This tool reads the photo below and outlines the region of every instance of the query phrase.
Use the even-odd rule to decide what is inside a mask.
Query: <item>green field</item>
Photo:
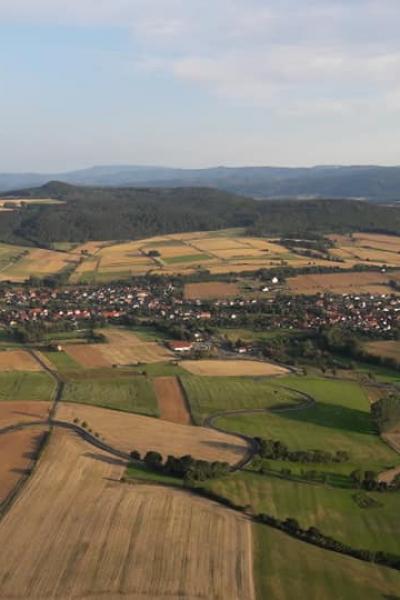
[[[319,600],[355,600],[361,597],[370,600],[397,599],[400,588],[400,573],[389,569],[321,549],[290,537],[281,532],[262,525],[254,525],[253,533],[254,539],[254,550],[255,580],[257,592],[257,600],[292,600],[296,599]]]
[[[398,517],[398,509],[400,501],[400,493],[368,493],[368,495],[380,502],[383,506],[378,508],[365,509],[359,508],[353,498],[355,491],[333,488],[326,485],[293,482],[273,477],[247,472],[240,472],[223,479],[206,483],[207,487],[222,496],[230,499],[240,505],[250,505],[254,513],[264,512],[282,519],[289,517],[296,518],[304,529],[314,525],[324,533],[356,547],[387,551],[400,554],[400,521]]]
[[[201,262],[211,260],[210,256],[204,253],[200,254],[182,255],[167,257],[161,257],[163,262],[169,265],[172,264],[184,263]]]
[[[147,378],[139,376],[122,378],[102,379],[100,380],[96,378],[91,379],[71,380],[66,383],[62,399],[66,402],[74,402],[93,405],[102,407],[154,416],[158,416],[159,414],[156,398],[151,382]]]
[[[8,401],[13,400],[24,401],[51,401],[55,388],[55,384],[52,378],[45,373],[35,373],[18,371],[0,373],[0,401]]]
[[[377,469],[400,463],[399,456],[380,439],[375,430],[370,416],[369,405],[365,392],[357,382],[299,377],[279,378],[279,382],[311,395],[316,401],[316,405],[297,411],[288,411],[280,414],[274,413],[255,415],[244,415],[219,418],[217,424],[227,430],[260,437],[278,439],[287,444],[291,450],[327,449],[332,451],[343,450],[350,454],[350,462],[356,466],[367,464],[367,468]]]
[[[282,404],[291,404],[302,399],[297,393],[272,384],[271,379],[261,378],[229,377],[217,377],[183,376],[181,380],[187,395],[195,422],[200,425],[208,415],[226,411],[266,408]]]
[[[43,355],[48,359],[55,369],[61,373],[65,371],[78,370],[82,369],[81,365],[77,362],[65,352],[42,352]]]
[[[169,485],[181,487],[185,486],[182,478],[179,478],[147,469],[144,464],[138,464],[136,465],[129,465],[126,470],[124,477],[128,480],[136,480],[143,481],[147,483],[151,483]]]

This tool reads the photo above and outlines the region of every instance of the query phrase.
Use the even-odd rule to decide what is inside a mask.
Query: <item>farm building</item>
[[[191,342],[181,341],[172,341],[168,343],[168,346],[172,351],[177,352],[187,352],[193,349],[193,345]]]

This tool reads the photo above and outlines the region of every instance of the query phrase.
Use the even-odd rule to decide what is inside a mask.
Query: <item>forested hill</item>
[[[261,202],[208,188],[107,188],[79,187],[56,182],[52,182],[42,187],[16,192],[13,196],[29,198],[52,198],[61,200],[64,204],[41,206],[28,206],[12,212],[0,212],[0,236],[3,241],[22,242],[46,246],[57,241],[115,240],[134,239],[155,235],[175,232],[243,227],[255,234],[266,235],[283,235],[310,232],[319,233],[364,230],[400,233],[400,208],[376,205],[361,201],[341,200],[275,201]]]

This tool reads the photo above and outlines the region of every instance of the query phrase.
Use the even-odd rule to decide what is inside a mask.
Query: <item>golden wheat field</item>
[[[273,376],[287,374],[289,370],[276,364],[266,362],[247,360],[186,360],[179,363],[182,368],[195,375],[210,376]]]
[[[207,428],[178,424],[150,417],[87,405],[83,405],[75,403],[59,403],[57,410],[57,419],[72,423],[76,417],[80,422],[85,421],[92,430],[97,432],[111,445],[125,452],[137,450],[143,454],[150,450],[159,451],[165,458],[169,454],[180,456],[191,454],[194,458],[212,461],[222,461],[234,464],[244,457],[248,449],[246,442],[235,436],[218,432]]]
[[[0,452],[1,456],[0,469],[0,504],[5,501],[22,477],[28,476],[33,466],[36,455],[41,441],[45,431],[44,427],[34,428],[0,434]]]
[[[150,341],[144,341],[134,334],[124,330],[115,328],[110,328],[104,331],[107,338],[107,343],[97,344],[69,344],[65,346],[65,350],[69,356],[86,368],[93,368],[112,367],[113,365],[124,366],[134,365],[140,363],[156,363],[171,360],[173,353],[159,343]]]
[[[328,292],[341,294],[352,293],[359,293],[382,294],[395,293],[393,289],[389,286],[389,279],[398,280],[399,276],[399,271],[392,271],[389,273],[384,273],[379,270],[353,273],[334,273],[298,275],[287,279],[287,284],[288,288],[292,293],[305,294],[314,294]]]
[[[0,371],[28,371],[33,372],[40,371],[43,369],[38,362],[27,352],[23,350],[8,350],[4,351],[0,351]]]
[[[18,260],[9,265],[8,267],[0,272],[0,280],[9,280],[17,282],[21,282],[27,280],[30,276],[43,277],[57,273],[67,268],[71,268],[78,265],[78,256],[72,253],[62,252],[40,249],[32,249]]]
[[[46,598],[110,600],[178,599],[253,600],[251,524],[245,518],[209,501],[194,497],[186,492],[156,486],[123,484],[119,482],[124,466],[122,462],[86,445],[71,433],[55,431],[35,471],[12,508],[0,522],[0,545],[8,551],[0,553],[0,597],[24,600],[42,600]]]

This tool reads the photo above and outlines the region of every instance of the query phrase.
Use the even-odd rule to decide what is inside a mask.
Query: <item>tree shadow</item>
[[[237,453],[241,453],[246,449],[244,445],[242,446],[238,444],[235,444],[226,442],[207,440],[205,440],[201,442],[202,444],[223,450],[232,451]]]
[[[85,452],[84,456],[104,463],[116,466],[120,466],[125,467],[127,462],[122,459],[115,458],[103,454],[99,454],[91,452]]]
[[[309,423],[324,427],[351,432],[376,435],[376,429],[369,413],[359,410],[338,405],[315,403],[317,404],[303,410],[283,412],[279,414],[279,417],[293,421]]]

